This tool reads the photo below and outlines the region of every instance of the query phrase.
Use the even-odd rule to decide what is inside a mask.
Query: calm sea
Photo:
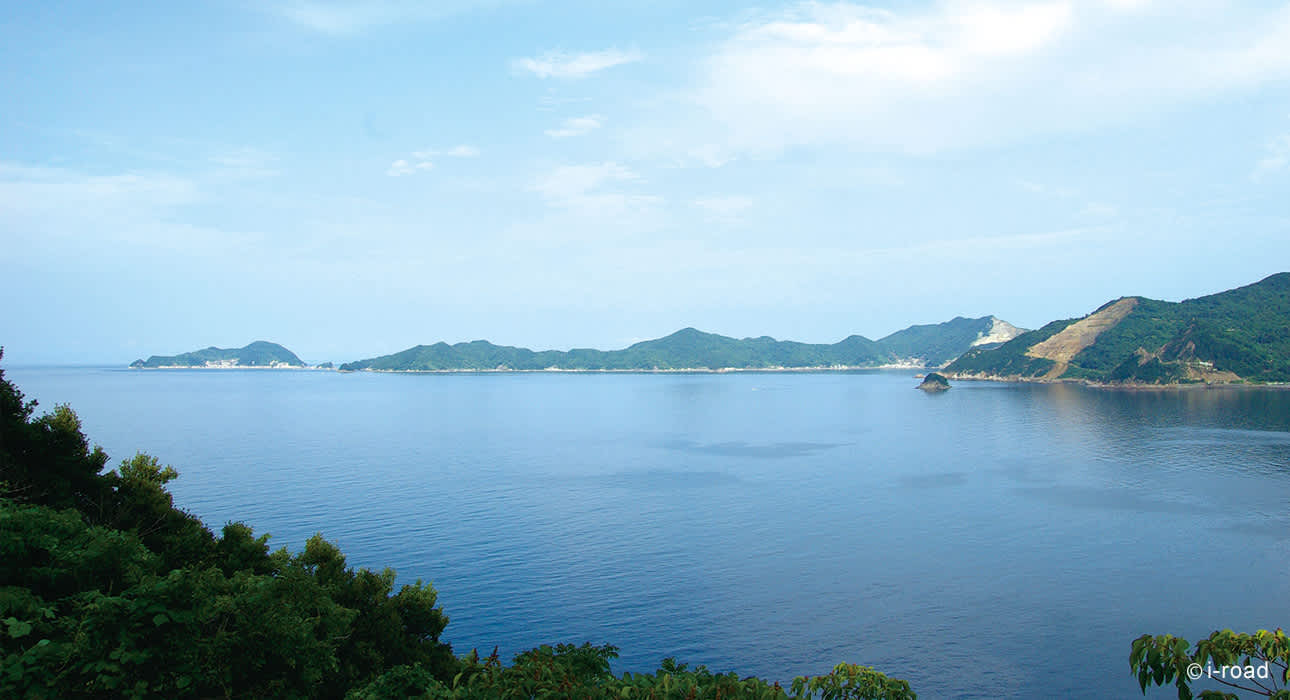
[[[615,671],[653,670],[663,657],[779,680],[827,671],[836,661],[860,662],[909,681],[924,698],[1141,697],[1127,664],[1130,641],[1145,632],[1201,637],[1223,626],[1248,631],[1285,625],[1290,588],[1290,390],[1102,391],[1077,387],[961,383],[944,395],[924,395],[909,372],[690,375],[574,374],[403,375],[252,371],[153,371],[8,368],[6,375],[46,408],[69,402],[115,463],[141,449],[175,466],[182,476],[172,484],[177,502],[215,527],[239,519],[295,550],[315,531],[340,544],[352,565],[396,568],[402,580],[432,580],[451,621],[445,635],[458,652],[497,647],[507,656],[545,642],[611,642],[622,649]]]

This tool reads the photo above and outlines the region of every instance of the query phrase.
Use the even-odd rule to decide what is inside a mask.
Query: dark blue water
[[[238,518],[295,550],[315,531],[339,543],[353,565],[396,568],[401,578],[433,581],[451,622],[445,635],[458,652],[498,645],[504,655],[556,641],[614,643],[623,653],[614,670],[653,670],[664,656],[773,679],[824,672],[838,661],[858,662],[910,681],[922,698],[1141,697],[1127,664],[1130,641],[1145,632],[1201,637],[1222,626],[1248,631],[1285,625],[1290,578],[1290,390],[1115,392],[1074,387],[960,383],[945,395],[924,395],[908,373],[653,375],[548,374],[394,375],[251,371],[146,371],[13,368],[7,376],[47,408],[66,401],[80,414],[90,437],[119,461],[142,449],[179,468],[175,500],[215,527]]]

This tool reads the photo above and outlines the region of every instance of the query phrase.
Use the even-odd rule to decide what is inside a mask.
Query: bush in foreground
[[[1195,695],[1191,685],[1204,679],[1208,682],[1279,700],[1290,700],[1290,644],[1284,631],[1278,629],[1274,632],[1260,630],[1253,634],[1241,634],[1228,630],[1216,631],[1193,646],[1185,639],[1168,635],[1143,635],[1133,642],[1130,655],[1130,668],[1135,675],[1144,694],[1148,685],[1161,686],[1174,684],[1180,700],[1191,700],[1194,696],[1206,700],[1236,700],[1239,695],[1209,688]]]
[[[493,698],[567,698],[575,700],[594,700],[618,698],[710,700],[725,699],[772,700],[813,697],[833,699],[914,700],[916,696],[905,681],[892,679],[870,668],[840,663],[829,675],[796,678],[789,689],[754,678],[741,679],[735,674],[713,673],[703,666],[692,668],[668,658],[655,673],[612,675],[609,661],[618,655],[614,646],[571,645],[562,644],[555,647],[545,646],[518,654],[510,667],[502,666],[496,654],[482,660],[475,653],[461,659],[462,669],[448,685],[413,667],[390,670],[365,687],[350,693],[348,700],[384,700],[397,697],[430,700],[481,700]]]

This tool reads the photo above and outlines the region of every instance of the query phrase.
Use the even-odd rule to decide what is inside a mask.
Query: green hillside
[[[1028,349],[1062,331],[1077,319],[1050,322],[1040,329],[1029,331],[996,348],[973,348],[945,367],[946,374],[979,374],[1018,377],[1022,378],[1042,376],[1051,369],[1054,363],[1050,360],[1031,357],[1025,354]]]
[[[242,348],[230,349],[211,347],[174,356],[152,356],[145,360],[137,360],[129,366],[136,368],[182,367],[201,367],[226,365],[241,367],[264,367],[281,366],[304,367],[305,363],[291,351],[280,345],[265,341],[255,341]]]
[[[887,336],[876,342],[883,348],[901,358],[922,357],[926,366],[940,366],[960,356],[977,340],[989,332],[993,324],[993,317],[973,319],[957,317],[949,321],[939,324],[915,325]]]
[[[341,370],[416,371],[477,370],[541,370],[549,368],[572,370],[666,370],[739,368],[746,369],[848,367],[868,367],[920,358],[926,366],[939,366],[969,349],[973,343],[987,334],[994,325],[993,316],[977,319],[957,318],[943,324],[916,326],[876,341],[855,334],[835,344],[811,344],[777,340],[768,336],[738,339],[687,328],[662,338],[639,342],[625,349],[609,351],[586,349],[535,352],[529,349],[495,345],[483,340],[468,343],[421,345],[397,353],[342,365]]]
[[[1095,340],[1070,357],[1059,378],[1103,382],[1160,384],[1199,382],[1290,382],[1290,273],[1280,273],[1248,286],[1177,303],[1134,297],[1131,312],[1096,335]],[[1023,335],[996,349],[969,352],[945,368],[951,375],[985,375],[1021,379],[1044,376],[1058,363],[1044,358],[1036,346],[1083,319],[1056,322]],[[1090,319],[1121,300],[1115,300],[1084,318]]]

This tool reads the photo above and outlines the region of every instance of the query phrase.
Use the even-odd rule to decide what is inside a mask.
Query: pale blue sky
[[[1134,294],[1175,300],[1231,288],[1290,268],[1290,4],[1209,0],[966,0],[744,5],[726,2],[637,1],[231,2],[201,3],[3,2],[0,36],[0,338],[8,364],[106,362],[269,338],[311,361],[359,359],[427,342],[481,339],[536,348],[617,347],[689,326],[729,335],[834,342],[854,332],[876,338],[911,324],[993,314],[1027,327],[1088,312],[1116,296]]]

